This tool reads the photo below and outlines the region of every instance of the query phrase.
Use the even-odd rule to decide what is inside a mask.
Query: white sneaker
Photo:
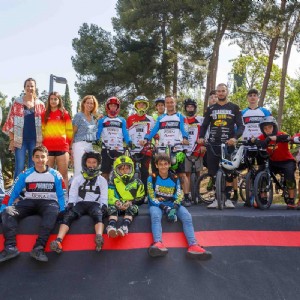
[[[106,229],[107,233],[107,235],[111,238],[116,238],[118,235],[116,227],[112,226],[113,225],[108,225]]]
[[[213,208],[217,208],[218,206],[218,202],[216,198],[212,203],[207,206],[207,208],[210,208],[208,209]]]
[[[228,198],[225,202],[225,207],[228,208],[233,208],[231,209],[235,208],[235,207],[231,200],[229,199]]]
[[[128,234],[128,227],[124,225],[123,225],[121,226],[117,229],[117,231],[118,235],[122,237],[123,237]]]

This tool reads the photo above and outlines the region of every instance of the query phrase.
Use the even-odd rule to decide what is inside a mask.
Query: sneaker
[[[95,238],[96,250],[97,252],[101,251],[102,247],[104,243],[104,240],[102,235],[100,234],[96,234]]]
[[[231,208],[231,209],[235,208],[234,204],[233,203],[230,199],[227,199],[225,202],[225,207],[227,208]]]
[[[164,246],[162,242],[158,242],[154,243],[149,247],[148,252],[151,257],[156,257],[163,256],[167,255],[168,251],[168,249]]]
[[[202,260],[206,260],[211,259],[212,255],[211,252],[207,251],[199,245],[197,244],[190,246],[187,251],[187,257]]]
[[[120,226],[117,230],[117,234],[122,237],[123,237],[128,234],[128,226],[124,225]]]
[[[116,227],[111,225],[108,225],[106,229],[107,233],[108,236],[112,238],[116,238],[118,235]]]
[[[50,249],[55,252],[59,254],[63,251],[62,245],[60,241],[56,240],[55,240],[51,242],[50,245]]]
[[[190,199],[187,198],[182,201],[182,205],[185,207],[190,207],[192,204]]]
[[[206,207],[210,209],[211,208],[217,208],[218,207],[218,203],[217,199],[214,199],[214,201]]]
[[[30,256],[35,259],[42,262],[47,262],[48,260],[48,258],[45,253],[44,250],[43,246],[39,246],[35,248],[30,252]]]
[[[20,253],[17,248],[18,247],[6,247],[0,254],[0,262],[3,262],[11,259],[19,255]]]

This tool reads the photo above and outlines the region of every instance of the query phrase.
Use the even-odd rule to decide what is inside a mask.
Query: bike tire
[[[246,176],[246,197],[245,202],[247,206],[252,207],[254,203],[255,196],[254,189],[254,182],[255,178],[253,173],[251,172],[249,172]]]
[[[218,209],[223,210],[225,204],[226,198],[226,194],[225,189],[226,185],[225,176],[224,172],[222,170],[218,170],[216,177],[216,196],[218,204]]]
[[[198,203],[211,204],[215,199],[215,191],[213,183],[213,180],[212,176],[207,173],[203,173],[197,180],[196,187],[196,199],[198,199]]]
[[[244,176],[239,183],[239,194],[243,202],[246,202],[246,180]]]
[[[273,182],[266,171],[262,171],[257,174],[257,175],[254,181],[254,186],[255,200],[257,204],[260,209],[267,209],[271,206],[273,198]]]

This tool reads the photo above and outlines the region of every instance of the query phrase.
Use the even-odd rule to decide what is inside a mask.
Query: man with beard
[[[243,134],[244,127],[239,106],[228,101],[228,89],[225,83],[221,83],[217,85],[216,93],[218,98],[217,103],[207,108],[201,128],[200,133],[200,144],[204,144],[204,137],[209,126],[211,131],[209,132],[208,141],[211,145],[207,150],[207,157],[208,173],[215,178],[219,165],[219,156],[215,156],[221,154],[221,144],[226,143],[229,147],[229,151],[233,151],[238,138]],[[230,195],[232,188],[232,177],[226,177],[226,196],[225,207],[230,208],[234,208],[234,205],[230,199]],[[215,208],[218,206],[216,198],[213,203],[208,206],[208,208]]]

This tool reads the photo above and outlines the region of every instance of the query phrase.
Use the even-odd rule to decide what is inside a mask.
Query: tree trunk
[[[166,30],[166,21],[164,20],[161,26],[162,42],[162,51],[163,49],[162,58],[162,80],[164,84],[165,89],[165,93],[166,95],[170,94],[170,82],[168,78],[168,53],[168,44]],[[164,19],[167,17],[165,16],[164,16]]]
[[[173,70],[173,95],[176,99],[177,96],[178,86],[178,54],[176,53],[174,53],[174,57]]]
[[[264,78],[261,92],[260,99],[258,104],[259,106],[263,106],[270,77],[270,76],[272,69],[273,62],[276,50],[280,32],[281,28],[281,24],[279,20],[278,19],[276,26],[277,33],[276,33],[275,37],[272,38],[269,51],[269,56],[267,68]],[[286,0],[281,0],[281,11],[284,11],[286,4]]]
[[[278,128],[281,129],[282,125],[283,108],[284,104],[285,92],[285,87],[287,71],[290,55],[292,46],[294,42],[296,35],[299,34],[300,26],[300,13],[298,13],[297,20],[296,20],[294,28],[290,37],[288,37],[289,28],[289,24],[290,18],[287,20],[286,24],[285,37],[284,35],[285,40],[283,57],[281,78],[280,89],[279,104],[277,122],[278,120]]]
[[[221,24],[218,27],[217,33],[216,34],[216,38],[214,42],[213,50],[211,58],[209,62],[207,76],[206,84],[206,88],[203,111],[205,112],[208,102],[209,95],[210,91],[215,89],[216,87],[216,78],[218,67],[218,65],[219,51],[222,39],[227,28],[228,22],[229,21],[225,21],[225,23]]]

